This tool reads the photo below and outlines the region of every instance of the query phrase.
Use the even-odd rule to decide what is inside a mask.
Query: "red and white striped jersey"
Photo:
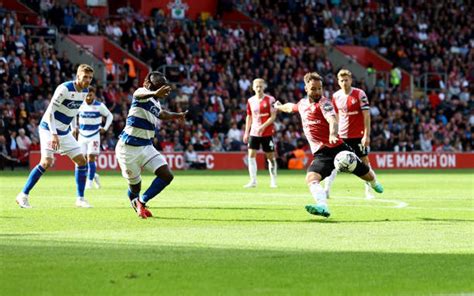
[[[255,136],[259,137],[272,136],[274,132],[274,123],[270,124],[263,132],[262,134],[258,134],[258,130],[271,116],[272,112],[276,112],[273,105],[276,101],[274,97],[265,94],[262,99],[258,99],[257,94],[248,99],[247,106],[247,115],[251,116],[252,122],[250,132],[250,136]]]
[[[342,144],[342,140],[338,138],[337,142],[333,144],[329,143],[330,128],[329,125],[328,118],[336,115],[333,105],[330,100],[323,96],[317,103],[311,103],[308,98],[301,99],[293,108],[292,112],[299,112],[302,120],[303,130],[306,137],[310,145],[311,150],[313,154],[325,147],[329,147],[330,148],[338,146]]]
[[[351,138],[362,138],[364,135],[364,119],[362,110],[369,110],[370,108],[367,96],[363,90],[353,87],[348,95],[345,94],[343,88],[334,93],[332,97],[332,101],[339,117],[339,136],[344,139]]]

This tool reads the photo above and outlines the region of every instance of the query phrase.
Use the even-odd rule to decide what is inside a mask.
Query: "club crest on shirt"
[[[352,98],[351,101],[352,104],[355,104],[357,102],[355,98]]]

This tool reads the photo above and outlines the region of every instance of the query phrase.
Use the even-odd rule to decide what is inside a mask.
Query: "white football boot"
[[[32,207],[29,203],[29,196],[26,194],[22,192],[21,192],[17,195],[16,200],[17,204],[22,208],[32,208]]]

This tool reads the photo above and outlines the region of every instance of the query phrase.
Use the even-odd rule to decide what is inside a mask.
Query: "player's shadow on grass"
[[[458,219],[449,219],[431,218],[419,218],[417,219],[429,222],[463,222],[474,222],[474,220]]]
[[[153,219],[164,220],[192,221],[199,221],[222,222],[241,222],[248,223],[246,222],[277,223],[331,223],[336,224],[351,223],[368,223],[391,222],[399,222],[402,220],[391,220],[387,219],[373,220],[337,220],[329,218],[325,218],[316,216],[310,217],[306,219],[297,219],[293,220],[287,219],[235,219],[231,218],[227,219],[205,218],[200,218],[172,217],[166,217],[154,216]]]

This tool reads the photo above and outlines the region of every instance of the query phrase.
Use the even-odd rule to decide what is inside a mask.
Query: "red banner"
[[[474,153],[434,153],[412,152],[410,153],[373,153],[369,154],[370,161],[372,166],[375,170],[386,169],[449,169],[474,168]],[[224,153],[206,152],[198,152],[198,158],[200,162],[206,163],[207,169],[212,170],[242,170],[247,169],[247,154],[244,152],[228,152]],[[113,151],[105,151],[100,154],[97,159],[97,168],[100,170],[119,170],[119,166]],[[172,170],[180,170],[185,169],[184,153],[180,152],[172,152],[170,153],[163,153]],[[50,170],[74,170],[74,163],[66,156],[56,155],[54,167]],[[40,161],[40,154],[38,150],[31,153],[29,158],[30,168],[34,167]],[[259,169],[265,169],[265,161],[263,152],[256,155]],[[308,154],[307,165],[311,163],[312,159],[312,155]]]

